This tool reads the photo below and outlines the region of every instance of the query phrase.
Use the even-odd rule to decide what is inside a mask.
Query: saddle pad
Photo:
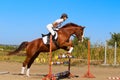
[[[45,44],[49,43],[49,38],[48,40],[49,36],[50,35],[46,35],[42,37],[43,43]],[[56,39],[54,40],[56,40],[58,36],[57,32],[54,33],[56,34],[54,38]]]
[[[42,36],[43,43],[46,44],[47,44],[47,40],[48,36],[44,36],[43,38]]]

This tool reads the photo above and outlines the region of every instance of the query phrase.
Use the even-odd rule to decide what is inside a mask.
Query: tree
[[[78,42],[78,39],[75,37],[74,36],[73,42],[74,48],[73,55],[78,58],[82,57],[83,59],[87,57],[85,53],[87,52],[88,42],[89,38],[87,37],[85,37],[83,42]]]
[[[113,48],[115,44],[116,41],[117,43],[117,47],[120,47],[120,33],[109,33],[111,34],[111,38],[112,39],[108,40],[108,45],[112,46]]]

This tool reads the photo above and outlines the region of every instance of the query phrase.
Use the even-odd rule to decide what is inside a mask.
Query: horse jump
[[[66,50],[66,52],[67,50],[69,54],[71,53],[73,49],[73,45],[71,41],[70,42],[70,37],[74,34],[77,38],[79,42],[83,41],[84,29],[85,27],[72,23],[68,23],[62,27],[57,31],[58,35],[57,41],[55,42],[59,45],[57,47],[53,42],[51,43],[52,49],[52,51],[54,51],[61,48],[62,49]],[[43,38],[39,38],[37,39],[36,39],[30,42],[26,41],[21,43],[19,47],[14,51],[9,53],[8,55],[11,55],[16,54],[20,51],[24,49],[26,50],[26,56],[27,56],[24,62],[23,63],[22,69],[21,70],[21,74],[25,74],[25,69],[27,65],[26,75],[29,76],[31,75],[29,75],[30,73],[30,68],[35,59],[37,58],[41,51],[42,52],[49,52],[49,47],[45,44],[44,43],[42,39]]]
[[[71,70],[71,58],[75,58],[72,56],[67,56],[63,55],[65,56],[60,55],[59,57],[58,55],[58,59],[60,59],[60,62],[52,62],[53,66],[54,65],[67,64],[68,66],[68,70],[63,72],[58,73],[55,75],[59,78],[74,77],[74,74],[73,76],[70,70]],[[69,60],[65,62],[61,62],[61,59],[67,59]],[[66,76],[65,77],[65,75],[66,75]]]

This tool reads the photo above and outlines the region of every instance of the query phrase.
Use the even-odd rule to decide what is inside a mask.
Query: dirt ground
[[[8,62],[0,61],[0,80],[43,80],[41,79],[45,76],[42,76],[48,73],[48,65],[41,65],[33,64],[30,71],[30,75],[32,76],[28,77],[24,76],[26,75],[19,75],[21,67],[22,64],[17,62]],[[109,80],[106,78],[111,77],[118,77],[116,76],[120,77],[120,71],[119,67],[109,67],[93,66],[93,64],[90,68],[90,72],[97,78],[83,78],[84,74],[86,74],[87,70],[87,65],[85,66],[71,66],[71,73],[80,77],[70,78],[71,79],[66,78],[61,80]],[[65,71],[67,70],[67,66],[60,65],[58,66],[59,65],[55,66],[56,65],[52,66],[52,73],[56,73]],[[5,71],[5,75],[4,73]],[[8,72],[10,73],[7,73]]]

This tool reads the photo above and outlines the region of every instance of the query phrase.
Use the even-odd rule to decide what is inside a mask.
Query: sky
[[[79,25],[85,26],[85,37],[89,37],[91,42],[94,43],[105,42],[105,41],[110,39],[111,37],[110,32],[113,33],[120,33],[120,0],[0,0],[0,44],[12,44],[17,45],[24,41],[31,41],[38,38],[41,38],[41,34],[44,33],[48,33],[48,31],[46,27],[46,25],[53,22],[57,19],[59,19],[62,13],[67,13],[69,18],[63,23],[63,25],[67,23],[72,22]]]

